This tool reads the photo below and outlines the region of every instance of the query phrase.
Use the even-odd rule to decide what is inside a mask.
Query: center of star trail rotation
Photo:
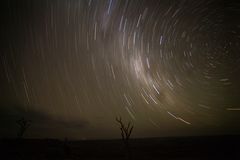
[[[203,134],[230,134],[239,133],[240,128],[235,125],[239,122],[240,68],[239,39],[240,24],[237,19],[239,15],[239,3],[225,3],[213,0],[209,1],[202,0],[198,1],[120,1],[116,0],[102,1],[74,1],[68,0],[64,1],[52,1],[30,2],[25,5],[18,2],[9,2],[5,14],[6,19],[1,30],[2,36],[1,40],[4,45],[1,49],[1,101],[3,112],[14,117],[23,115],[32,119],[37,124],[30,136],[40,136],[36,131],[47,127],[46,136],[66,136],[78,138],[85,137],[89,138],[116,137],[118,133],[114,120],[116,116],[121,115],[123,119],[130,120],[135,124],[135,137],[158,136],[198,135]],[[68,127],[63,132],[60,126],[55,127],[61,132],[49,134],[52,129],[46,122],[56,123],[61,122]],[[99,130],[103,131],[98,135],[93,135]],[[40,119],[45,116],[44,124]]]

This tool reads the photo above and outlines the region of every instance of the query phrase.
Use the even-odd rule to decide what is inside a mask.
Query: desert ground
[[[213,160],[213,159],[240,160],[240,136],[202,136],[200,137],[182,137],[160,138],[154,138],[132,139],[130,141],[130,149],[131,156],[126,156],[126,151],[121,140],[91,140],[77,141],[50,139],[1,139],[2,156],[4,160],[70,160],[80,160],[113,159],[120,160],[125,159],[148,160],[204,160],[208,159]]]

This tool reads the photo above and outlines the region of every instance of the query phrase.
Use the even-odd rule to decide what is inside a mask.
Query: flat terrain
[[[57,160],[93,160],[100,159],[117,160],[126,159],[124,147],[121,140],[100,140],[78,141],[68,141],[67,143],[63,141],[50,139],[1,139],[1,154],[2,160],[52,160],[50,159]],[[209,136],[207,137],[188,137],[166,138],[157,138],[135,139],[130,140],[131,150],[131,159],[142,160],[202,160],[211,159],[240,160],[240,136]]]

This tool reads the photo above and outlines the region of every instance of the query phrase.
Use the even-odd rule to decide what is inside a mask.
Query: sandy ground
[[[131,139],[130,141],[131,147],[130,149],[131,156],[127,156],[124,146],[121,140],[102,140],[80,141],[65,141],[49,139],[2,139],[0,144],[2,153],[1,156],[5,160],[53,160],[94,160],[98,159],[117,160],[131,159],[142,160],[204,160],[208,159],[213,160],[213,159],[240,160],[240,136],[215,136],[210,137],[190,137],[168,138]]]

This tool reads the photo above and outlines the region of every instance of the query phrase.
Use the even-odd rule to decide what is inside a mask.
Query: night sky
[[[120,115],[125,122],[130,121],[134,124],[133,137],[191,136],[196,135],[240,134],[240,20],[240,3],[231,1],[209,0],[128,0],[70,0],[48,1],[44,0],[34,1],[6,1],[1,4],[0,37],[0,126],[0,137],[15,137],[18,129],[15,121],[22,117],[31,120],[31,125],[26,133],[26,137],[53,138],[93,139],[98,138],[120,138],[120,131],[115,117]]]

